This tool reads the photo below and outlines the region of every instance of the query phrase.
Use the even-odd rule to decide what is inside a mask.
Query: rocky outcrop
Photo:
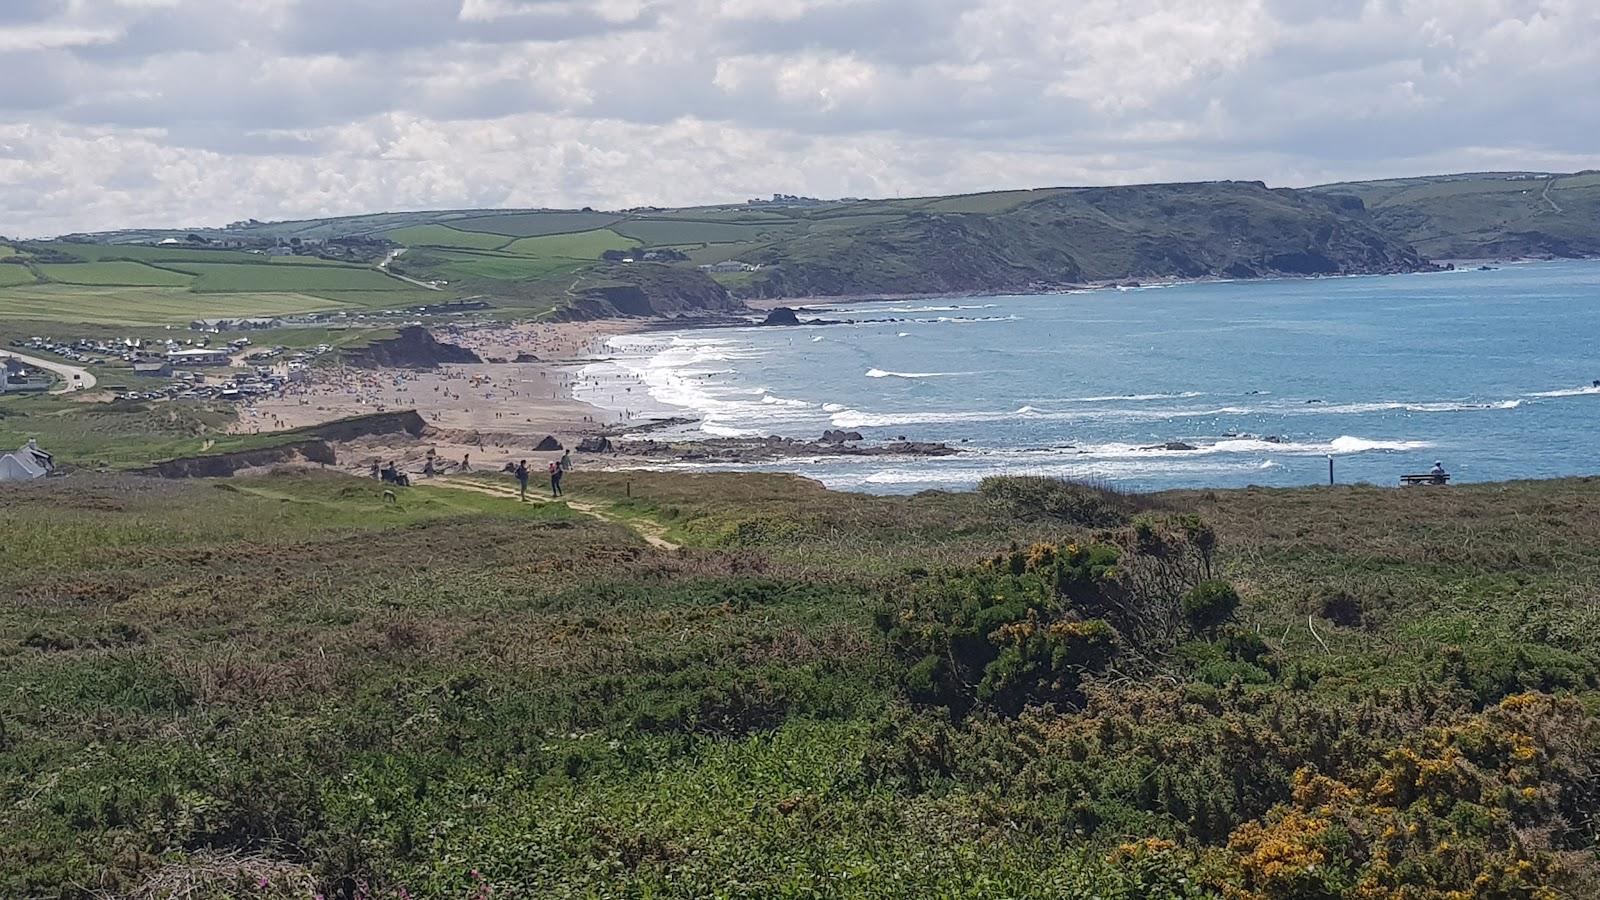
[[[732,298],[724,287],[700,270],[654,264],[638,263],[604,269],[591,276],[589,286],[580,288],[578,297],[556,313],[557,321],[576,321],[620,317],[657,318],[714,316],[749,312],[743,303]]]
[[[436,340],[428,330],[419,326],[402,327],[395,338],[376,340],[363,347],[351,348],[344,351],[345,363],[358,367],[431,369],[443,364],[479,363],[481,359],[471,350]]]
[[[285,435],[294,439],[273,447],[176,458],[157,462],[136,472],[166,478],[227,477],[240,470],[291,462],[307,462],[330,465],[337,461],[333,443],[353,441],[364,437],[405,434],[414,437],[422,436],[427,426],[420,414],[412,410],[352,417],[296,430]]]
[[[297,433],[325,440],[340,442],[351,441],[363,437],[404,433],[414,437],[421,437],[427,426],[421,415],[414,410],[405,410],[351,417],[301,429]]]
[[[831,429],[824,432],[820,439],[822,443],[835,444],[840,444],[848,442],[858,442],[864,439],[862,433],[855,431],[847,431],[836,429]]]
[[[581,439],[576,449],[581,453],[605,453],[612,452],[613,448],[612,442],[605,436],[592,436]]]
[[[267,448],[174,459],[158,462],[144,469],[136,470],[136,474],[152,475],[164,478],[228,477],[241,470],[294,462],[307,462],[328,465],[336,463],[336,452],[328,442],[320,440],[302,440]]]
[[[534,450],[543,452],[558,451],[563,449],[561,442],[552,435],[546,435],[534,448]]]
[[[761,325],[766,326],[796,326],[801,324],[795,309],[787,307],[779,307],[770,311]]]

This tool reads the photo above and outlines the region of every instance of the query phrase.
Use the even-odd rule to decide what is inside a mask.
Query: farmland
[[[514,239],[505,235],[467,231],[442,225],[418,225],[384,233],[385,237],[407,247],[430,247],[499,250]]]
[[[275,292],[369,291],[410,290],[409,286],[372,269],[343,266],[313,266],[183,263],[184,270],[195,273],[194,289],[196,293]]]
[[[1600,541],[1593,483],[1579,480],[1406,491],[1354,488],[1122,496],[1034,480],[995,480],[980,492],[893,498],[838,494],[787,476],[579,473],[567,503],[518,504],[502,479],[406,490],[390,505],[374,482],[313,472],[183,483],[88,474],[0,494],[11,535],[0,595],[0,894],[136,894],[183,883],[200,896],[552,897],[861,896],[1177,898],[1595,896],[1598,726],[1593,591]],[[647,545],[646,529],[684,549]]]
[[[313,257],[270,257],[238,251],[179,246],[113,245],[55,242],[24,244],[21,252],[29,265],[0,264],[0,318],[78,324],[166,325],[187,323],[195,319],[284,315],[345,309],[393,308],[438,301],[438,296],[363,265]]]
[[[0,265],[0,287],[6,287],[34,283],[36,279],[32,272],[25,267],[17,265]]]
[[[239,317],[280,315],[340,309],[342,305],[338,300],[291,292],[215,294],[202,297],[184,289],[101,287],[52,284],[40,284],[0,289],[0,319],[66,323],[146,325],[182,325],[201,317]]]
[[[71,285],[112,286],[187,286],[194,280],[190,275],[134,262],[116,262],[112,261],[75,264],[50,264],[37,266],[38,270],[47,281]]]

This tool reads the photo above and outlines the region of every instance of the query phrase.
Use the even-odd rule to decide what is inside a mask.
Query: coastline
[[[911,294],[760,300],[747,303],[755,316],[684,317],[665,319],[618,318],[556,323],[492,323],[441,326],[431,329],[440,340],[470,349],[485,362],[447,365],[435,370],[329,368],[317,370],[310,384],[244,408],[236,430],[268,432],[307,426],[363,413],[415,408],[428,425],[421,439],[364,439],[351,444],[342,467],[364,470],[372,460],[394,460],[413,471],[421,470],[429,452],[452,465],[470,456],[473,469],[494,468],[523,459],[542,465],[562,452],[536,449],[548,437],[574,451],[582,441],[648,429],[663,419],[677,426],[696,419],[692,411],[654,409],[648,414],[626,414],[612,405],[590,402],[597,392],[580,390],[580,368],[612,358],[605,343],[620,335],[670,331],[703,331],[759,326],[761,311],[786,306],[806,310],[860,303],[1050,295],[1224,283],[1238,280],[1211,276],[1076,286],[1037,292]],[[633,453],[626,443],[608,442],[605,451],[583,455],[584,466],[599,469],[658,466],[666,459],[754,463],[810,456],[861,455],[819,443],[813,434],[805,438],[674,438],[646,441]],[[1487,266],[1531,264],[1539,259],[1474,263],[1456,261],[1458,271]],[[1307,277],[1294,276],[1246,281],[1298,281],[1371,277],[1369,275]],[[639,380],[624,376],[613,383],[617,390],[640,390]],[[934,455],[919,447],[907,456]],[[594,375],[582,383],[596,387]]]
[[[498,470],[506,463],[524,459],[543,465],[563,452],[535,449],[548,437],[570,450],[584,438],[607,431],[624,420],[617,412],[576,399],[573,389],[575,369],[604,357],[604,342],[613,336],[646,330],[651,323],[641,320],[605,320],[544,324],[491,323],[433,329],[439,339],[467,348],[486,361],[479,363],[447,364],[432,370],[335,366],[315,370],[306,381],[277,396],[243,407],[233,432],[266,433],[316,425],[354,415],[414,408],[428,425],[421,439],[386,437],[355,440],[341,462],[342,469],[366,470],[372,461],[393,461],[410,470],[422,469],[431,450],[442,466],[456,467],[470,457],[470,468]]]
[[[741,301],[753,310],[766,312],[783,307],[812,310],[818,307],[883,302],[946,300],[964,298],[1029,297],[1087,293],[1110,290],[1132,290],[1197,284],[1254,283],[1396,276],[1401,275],[1432,274],[1475,269],[1483,265],[1498,266],[1580,261],[1599,257],[1549,258],[1530,257],[1432,260],[1435,268],[1404,272],[1366,272],[1328,275],[1279,275],[1236,278],[1214,275],[1190,277],[1174,276],[1132,277],[1079,284],[1069,284],[1043,289],[926,292],[922,293],[875,293],[774,298],[754,298]]]

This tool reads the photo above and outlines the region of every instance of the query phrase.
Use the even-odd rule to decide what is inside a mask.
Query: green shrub
[[[1188,592],[1183,601],[1184,614],[1192,626],[1198,631],[1210,632],[1231,619],[1239,605],[1239,598],[1234,588],[1227,581],[1209,580],[1200,583]]]
[[[980,482],[979,491],[984,497],[1008,510],[1011,514],[1020,517],[1046,517],[1086,528],[1114,527],[1127,522],[1136,505],[1135,498],[1108,488],[1059,479],[1036,476],[990,476]]]

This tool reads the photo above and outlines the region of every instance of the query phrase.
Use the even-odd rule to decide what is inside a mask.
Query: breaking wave
[[[941,377],[958,374],[946,372],[929,372],[925,373],[888,371],[876,368],[871,368],[865,373],[868,378],[884,378],[889,377],[907,379],[919,379]]]
[[[1589,395],[1600,395],[1600,385],[1589,385],[1580,387],[1533,393],[1528,394],[1529,397],[1542,398],[1559,398]]]

